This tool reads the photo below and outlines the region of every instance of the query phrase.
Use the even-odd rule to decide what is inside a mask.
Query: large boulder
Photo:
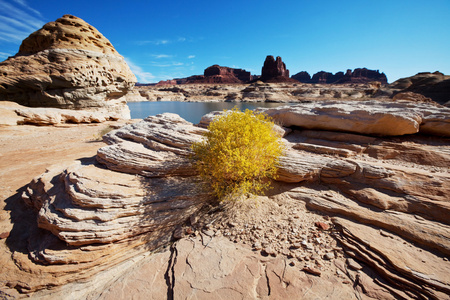
[[[81,19],[71,15],[65,15],[54,22],[47,23],[39,30],[33,33],[22,42],[18,53],[0,64],[0,100],[6,100],[16,102],[22,105],[33,107],[50,107],[74,109],[98,109],[120,115],[125,118],[129,118],[129,113],[124,96],[133,88],[136,78],[122,57],[105,37],[93,27]]]

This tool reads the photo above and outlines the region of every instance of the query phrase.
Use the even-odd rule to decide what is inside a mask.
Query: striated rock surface
[[[228,205],[210,206],[207,190],[203,189],[188,160],[191,142],[200,140],[206,129],[194,125],[171,113],[154,116],[111,132],[103,138],[109,144],[99,150],[95,161],[84,161],[68,167],[53,168],[30,183],[22,197],[36,214],[28,219],[28,230],[12,230],[9,240],[27,232],[28,253],[13,252],[15,263],[22,271],[22,278],[1,278],[7,285],[23,292],[32,292],[52,285],[56,288],[41,295],[56,297],[72,293],[74,286],[55,287],[71,281],[78,281],[109,274],[106,270],[134,260],[135,264],[98,286],[77,287],[78,298],[116,299],[121,296],[176,298],[180,297],[253,299],[281,297],[367,299],[447,299],[450,294],[449,268],[450,240],[450,143],[448,137],[441,137],[450,113],[446,108],[427,103],[397,102],[355,102],[346,103],[330,102],[303,103],[297,106],[267,110],[281,125],[292,128],[284,131],[284,151],[274,188],[267,195]],[[173,237],[178,240],[170,248],[145,259],[138,259],[144,253],[168,242]],[[297,122],[304,119],[311,124],[316,119],[314,127]]]
[[[189,157],[192,153],[190,147],[193,142],[201,140],[201,135],[206,129],[193,126],[194,125],[175,114],[166,113],[161,115],[147,117],[143,122],[135,123],[112,132],[104,136],[104,141],[110,145],[99,149],[96,159],[110,169],[123,172],[139,174],[152,177],[162,177],[176,175],[183,176],[192,176],[195,172]]]
[[[115,113],[106,108],[99,108],[87,110],[76,110],[52,108],[32,108],[20,105],[14,102],[6,101],[0,101],[0,113],[1,117],[0,124],[5,125],[21,125],[25,124],[40,125],[54,125],[70,123],[70,124],[91,123],[100,123],[108,121],[115,121],[123,118],[123,115],[120,111]]]
[[[69,282],[82,280],[142,253],[153,250],[169,242],[176,227],[186,221],[208,202],[209,197],[196,176],[192,176],[192,168],[187,158],[190,153],[190,146],[193,141],[199,140],[204,129],[196,127],[176,115],[164,114],[137,123],[128,125],[107,135],[105,139],[110,145],[98,150],[97,159],[102,165],[93,160],[80,162],[68,167],[56,166],[32,181],[22,195],[26,204],[33,208],[36,214],[35,218],[31,217],[27,230],[20,230],[28,239],[29,257],[16,253],[14,257],[15,263],[32,278],[26,281],[10,278],[9,285],[22,292],[32,292],[48,286],[58,286]],[[50,280],[55,275],[57,279]],[[12,231],[19,232],[19,228]]]
[[[450,111],[448,108],[422,103],[414,103],[405,101],[389,102],[366,101],[362,102],[340,102],[329,101],[325,102],[307,102],[295,105],[268,109],[259,109],[272,117],[277,122],[281,125],[287,127],[296,126],[307,129],[331,130],[342,131],[373,135],[396,135],[413,134],[419,132],[445,136],[450,136],[450,121],[449,117]]]
[[[0,64],[0,100],[4,100],[16,102],[22,105],[34,107],[51,107],[71,109],[83,109],[100,108],[125,118],[129,118],[129,113],[124,96],[132,89],[136,80],[122,56],[120,56],[108,40],[93,27],[79,18],[69,15],[65,15],[54,22],[47,23],[43,28],[33,33],[23,41],[18,53]]]

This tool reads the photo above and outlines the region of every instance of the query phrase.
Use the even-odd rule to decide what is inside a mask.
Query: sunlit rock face
[[[17,54],[0,63],[0,100],[6,100],[16,102],[22,105],[34,107],[51,107],[73,109],[86,109],[99,110],[112,115],[129,118],[129,113],[124,96],[133,88],[136,79],[121,55],[117,52],[109,41],[96,29],[81,19],[71,15],[64,15],[61,19],[46,24],[23,41]]]
[[[125,273],[125,278],[136,278],[138,272],[153,274],[147,282],[157,293],[178,295],[208,291],[208,296],[222,295],[224,290],[262,298],[272,295],[296,295],[308,281],[322,287],[316,293],[337,296],[345,294],[346,299],[360,299],[363,293],[366,298],[385,299],[449,298],[450,290],[449,270],[450,240],[450,177],[449,173],[450,157],[448,137],[442,137],[444,125],[450,118],[450,112],[442,107],[427,103],[400,102],[384,103],[356,101],[344,103],[318,102],[266,110],[283,127],[284,152],[279,162],[278,176],[273,182],[274,188],[255,205],[239,213],[237,218],[218,221],[217,209],[209,209],[207,215],[199,213],[211,199],[192,166],[190,144],[200,140],[207,129],[192,124],[173,114],[164,114],[153,116],[113,131],[103,137],[107,145],[99,149],[96,157],[73,165],[52,168],[32,181],[23,194],[23,199],[33,210],[26,231],[29,255],[15,253],[13,257],[25,280],[9,283],[25,293],[49,286],[86,279],[169,242],[172,237],[183,238],[173,244],[170,250]],[[110,284],[107,290],[125,294],[139,295],[146,289],[129,291],[130,285]],[[323,224],[309,222],[318,211]],[[217,112],[203,118],[203,126],[213,119]],[[252,282],[242,286],[243,280]],[[335,240],[334,246],[326,241]],[[284,210],[283,216],[275,213]]]

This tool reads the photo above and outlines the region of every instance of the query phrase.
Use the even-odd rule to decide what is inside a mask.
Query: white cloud
[[[173,55],[163,54],[152,54],[151,56],[156,58],[158,59],[165,58],[169,58],[173,57]]]
[[[40,12],[34,9],[27,4],[25,0],[12,0],[15,2],[21,5],[25,8],[29,10],[39,16],[42,16]]]
[[[179,43],[187,41],[187,39],[183,37],[179,37],[175,39],[163,39],[147,40],[137,41],[135,42],[136,44],[141,46],[142,45],[150,44],[157,45],[165,45],[175,43]]]
[[[20,42],[33,32],[42,27],[46,22],[42,18],[41,13],[27,5],[27,3],[23,0],[16,0],[12,3],[9,3],[3,0],[0,0],[0,40],[7,42],[14,43]]]
[[[170,67],[178,66],[182,66],[185,64],[181,62],[173,62],[163,63],[155,62],[151,62],[152,66],[157,67],[163,68]]]
[[[143,83],[149,83],[154,81],[155,77],[152,73],[144,71],[141,67],[133,63],[130,59],[126,58],[124,58],[130,68],[130,70],[134,73],[137,78],[138,82]]]
[[[9,56],[13,56],[13,54],[4,52],[0,52],[0,57],[1,59],[5,58],[5,59],[9,57]]]
[[[190,55],[189,54],[188,59],[192,59],[195,58],[195,55]]]

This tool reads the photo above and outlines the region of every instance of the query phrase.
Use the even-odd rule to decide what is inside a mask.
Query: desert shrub
[[[236,199],[249,193],[258,194],[267,188],[270,183],[267,179],[275,176],[277,163],[282,151],[280,138],[273,128],[274,124],[267,115],[249,110],[242,112],[235,108],[215,118],[210,124],[207,132],[203,141],[193,144],[192,148],[195,154],[196,166],[200,174],[212,188],[216,196],[223,200]]]

